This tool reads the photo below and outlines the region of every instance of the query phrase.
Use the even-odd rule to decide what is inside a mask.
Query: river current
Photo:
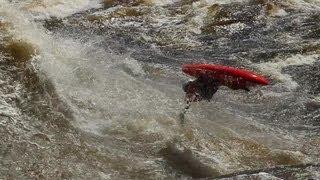
[[[320,0],[312,0],[126,0],[122,1],[110,0],[0,0],[0,177],[6,179],[190,179],[198,178],[216,179],[320,179]],[[180,123],[179,116],[185,106],[182,84],[192,79],[181,72],[181,67],[185,63],[215,63],[250,69],[266,76],[272,82],[267,86],[251,88],[249,92],[239,90],[234,91],[224,87],[220,88],[211,101],[194,103],[185,115],[185,125]]]

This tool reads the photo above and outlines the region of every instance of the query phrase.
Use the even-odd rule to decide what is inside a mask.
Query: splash
[[[33,16],[38,19],[46,19],[51,17],[55,17],[62,18],[73,14],[82,11],[93,8],[98,8],[102,6],[98,0],[74,0],[70,1],[58,0],[33,0],[30,2],[26,3],[22,3],[22,9],[27,11],[28,12],[32,13]]]
[[[283,68],[290,66],[306,65],[311,64],[312,64],[317,61],[320,56],[318,54],[308,55],[304,55],[298,54],[283,60],[282,58],[278,57],[273,60],[275,61],[263,63],[257,65],[258,68],[265,73],[271,75],[271,77],[283,83],[285,87],[286,87],[290,90],[295,90],[298,86],[298,84],[294,81],[292,79],[288,74],[284,74],[281,72]]]
[[[4,12],[13,24],[14,28],[12,32],[16,38],[25,40],[39,49],[39,55],[34,58],[32,63],[40,72],[44,72],[49,79],[54,83],[59,95],[72,107],[76,117],[76,124],[87,131],[98,133],[112,124],[124,123],[132,121],[136,121],[134,117],[138,118],[150,116],[149,120],[152,121],[158,117],[168,118],[177,113],[179,101],[168,98],[166,94],[152,87],[135,76],[143,76],[144,72],[138,62],[131,58],[118,56],[105,52],[100,49],[96,49],[89,43],[85,44],[69,39],[63,39],[49,35],[40,27],[30,21],[26,21],[23,13],[13,8],[9,4],[3,3],[7,6]],[[157,124],[153,124],[150,128],[155,128]]]

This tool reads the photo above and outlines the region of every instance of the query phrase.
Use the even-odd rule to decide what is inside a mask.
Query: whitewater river
[[[320,179],[320,0],[314,0],[115,0],[0,0],[0,179],[191,179],[196,178],[225,179]],[[194,103],[185,115],[185,125],[180,124],[179,116],[185,106],[182,84],[191,79],[180,71],[183,63],[215,63],[250,69],[266,76],[272,82],[267,86],[251,88],[250,92],[231,90],[225,87],[220,88],[211,101]]]

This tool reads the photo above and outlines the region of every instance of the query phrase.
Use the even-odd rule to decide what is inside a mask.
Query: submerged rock
[[[26,63],[36,54],[36,50],[33,45],[27,42],[20,40],[12,40],[8,42],[9,43],[5,46],[5,50],[12,58],[12,63],[19,66],[25,66]]]
[[[190,176],[194,178],[202,178],[219,176],[220,172],[217,170],[207,165],[202,162],[197,158],[195,156],[191,151],[185,147],[181,147],[179,148],[176,144],[170,143],[168,143],[166,147],[161,150],[160,153],[174,169],[176,169],[182,173]]]

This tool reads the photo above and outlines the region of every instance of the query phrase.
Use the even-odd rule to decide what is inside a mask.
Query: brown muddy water
[[[125,1],[107,0],[40,0],[0,0],[0,177],[4,179],[221,179],[320,179],[320,0],[240,0],[129,0]],[[219,89],[211,102],[194,103],[186,115],[186,124],[180,124],[179,116],[185,105],[182,84],[191,79],[180,72],[182,63],[217,63],[251,69],[267,76],[271,82],[269,86],[252,88],[250,92],[234,91],[224,88]]]

